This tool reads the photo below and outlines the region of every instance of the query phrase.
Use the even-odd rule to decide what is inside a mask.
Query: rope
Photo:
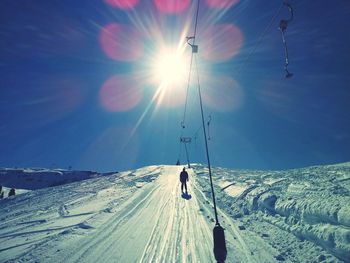
[[[196,140],[198,138],[198,134],[202,127],[202,125],[199,125],[192,137]],[[211,122],[211,120],[212,118],[210,114],[208,117],[207,124],[208,128],[210,124]],[[208,139],[210,140],[209,130],[208,133]]]
[[[191,80],[192,70],[193,59],[194,57],[197,76],[198,91],[200,104],[202,125],[204,136],[206,150],[206,154],[209,172],[212,196],[213,201],[216,224],[217,226],[221,225],[219,223],[217,212],[215,196],[213,184],[212,180],[212,176],[210,160],[208,146],[208,141],[205,124],[203,108],[201,91],[197,60],[194,54],[198,52],[198,46],[195,45],[197,31],[200,0],[198,0],[195,21],[194,35],[187,38],[187,42],[192,48],[190,64],[188,79],[184,111],[183,118],[181,124],[182,128],[181,133],[181,138],[182,136],[183,130],[185,127],[187,108],[189,88]],[[192,43],[188,42],[192,39]],[[210,120],[209,119],[208,126],[209,127]],[[198,130],[196,133],[197,134]]]
[[[182,146],[181,148],[182,144],[180,140],[179,145],[179,150],[178,159],[181,163],[182,155]]]
[[[285,64],[284,68],[286,73],[286,78],[290,78],[294,75],[288,71],[289,61],[289,57],[287,43],[285,37],[285,32],[287,28],[289,23],[293,20],[294,16],[294,14],[292,6],[286,2],[285,0],[283,4],[290,10],[291,16],[289,19],[282,19],[280,22],[279,28],[281,32],[283,45],[284,45],[285,59]]]
[[[195,64],[197,76],[198,91],[200,104],[201,113],[202,125],[205,143],[206,153],[207,160],[209,173],[210,182],[211,188],[214,211],[216,223],[217,226],[220,226],[218,217],[217,213],[216,202],[215,194],[213,185],[211,168],[210,159],[209,155],[208,142],[205,125],[204,114],[202,100],[201,90],[199,77],[198,66],[197,61],[195,56]]]
[[[181,123],[182,128],[184,129],[185,127],[185,122],[187,110],[188,95],[189,91],[190,82],[192,69],[193,53],[192,52],[191,56],[189,72],[188,78],[188,82],[186,92],[185,106],[183,115],[183,119]]]
[[[212,120],[211,115],[209,115],[207,123],[208,129],[208,140],[211,140],[210,132],[210,128],[211,118]]]
[[[203,131],[205,144],[207,161],[209,173],[210,183],[214,210],[216,223],[213,232],[214,248],[213,252],[217,263],[221,263],[225,262],[227,254],[226,243],[225,239],[224,230],[220,225],[217,212],[216,202],[214,189],[213,184],[211,168],[209,153],[208,144],[208,140],[206,132],[206,128],[205,124],[203,107],[200,83],[198,65],[197,60],[197,56],[192,54],[198,53],[198,46],[195,45],[195,36],[194,36],[192,45],[190,44],[192,48],[192,52],[191,61],[193,56],[195,61],[195,66],[197,78],[198,91],[200,106],[202,127]],[[196,18],[195,35],[196,33],[197,23],[200,1],[198,0],[198,4],[197,9]],[[208,126],[208,130],[211,118],[211,117],[209,117]]]
[[[189,72],[187,84],[186,94],[185,105],[182,122],[181,123],[182,128],[184,129],[185,127],[185,123],[187,110],[188,96],[191,79],[192,70],[193,58],[193,52],[191,52],[191,55]],[[198,0],[198,3],[196,13],[195,22],[194,35],[190,37],[186,38],[189,40],[187,41],[192,40],[192,44],[189,45],[194,46],[196,38],[198,21],[199,9],[200,0]]]
[[[262,32],[259,37],[255,44],[250,50],[250,51],[243,61],[241,65],[238,69],[236,74],[238,75],[242,70],[245,66],[253,54],[255,53],[258,46],[262,41],[266,35],[270,30],[273,24],[277,17],[280,13],[284,4],[284,2],[282,2],[282,3],[275,14],[271,19],[269,23]]]

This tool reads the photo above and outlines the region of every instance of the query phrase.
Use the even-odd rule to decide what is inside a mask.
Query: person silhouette
[[[11,188],[8,194],[8,197],[13,196],[15,196],[15,189],[13,188]]]
[[[187,185],[186,182],[189,181],[188,174],[184,166],[183,169],[181,173],[180,174],[181,189],[182,193],[184,193],[183,188],[185,187],[186,194],[188,193],[187,189]]]

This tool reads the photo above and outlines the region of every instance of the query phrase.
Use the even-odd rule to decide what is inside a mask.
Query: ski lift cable
[[[222,263],[225,262],[227,255],[227,251],[224,230],[224,228],[220,225],[217,213],[215,194],[213,184],[211,168],[209,153],[208,144],[208,139],[206,133],[206,128],[205,124],[203,106],[202,99],[200,82],[198,66],[197,59],[198,47],[195,43],[195,36],[188,38],[187,42],[192,48],[192,57],[194,57],[195,68],[197,77],[197,83],[201,116],[201,120],[204,137],[206,152],[207,161],[209,173],[210,183],[211,189],[216,223],[213,229],[213,238],[214,248],[213,250],[215,258],[218,263]],[[196,16],[195,34],[196,34],[197,26],[198,13],[199,13],[200,0],[198,0]],[[192,44],[188,43],[190,39],[193,39]]]
[[[271,19],[267,26],[265,28],[260,35],[258,39],[250,50],[250,51],[246,57],[244,59],[241,65],[238,69],[236,74],[238,75],[244,68],[248,62],[250,58],[254,55],[256,51],[258,46],[260,45],[264,38],[268,33],[272,27],[273,24],[276,19],[280,13],[284,5],[285,1],[283,1],[274,15]]]
[[[285,64],[284,68],[286,73],[286,78],[290,78],[294,75],[288,71],[289,61],[289,57],[287,43],[285,37],[285,32],[287,28],[289,23],[293,20],[294,16],[294,12],[292,7],[286,0],[282,3],[289,9],[290,15],[291,15],[289,19],[284,19],[280,20],[279,29],[281,31],[282,41],[284,46],[285,58]]]
[[[178,160],[181,160],[182,154],[182,147],[181,140],[179,144],[179,149]]]
[[[198,46],[195,45],[197,30],[198,23],[199,7],[199,0],[198,2],[195,19],[195,23],[194,32],[193,36],[190,36],[186,37],[187,42],[192,48],[190,63],[188,78],[187,85],[186,93],[185,104],[184,110],[183,117],[181,124],[182,129],[186,128],[185,127],[186,116],[187,110],[188,96],[191,79],[192,70],[193,58],[193,54],[198,52]],[[192,43],[189,42],[192,40]]]
[[[208,140],[211,140],[210,131],[210,126],[212,118],[210,114],[207,122],[208,130]]]
[[[198,134],[202,127],[201,123],[196,130],[196,131],[193,135],[192,137],[195,139],[199,138],[198,137]],[[209,115],[207,121],[207,126],[208,124],[210,125],[212,117],[210,116],[212,115]]]
[[[218,217],[217,212],[215,196],[213,184],[212,179],[212,175],[211,168],[210,159],[207,140],[207,133],[205,125],[204,115],[202,101],[200,82],[199,74],[198,69],[198,65],[197,60],[195,55],[198,51],[198,47],[195,43],[198,23],[198,19],[200,3],[200,0],[198,0],[197,5],[196,15],[195,22],[194,35],[189,37],[187,37],[187,43],[191,46],[192,50],[191,57],[191,62],[189,72],[189,76],[187,90],[187,94],[189,88],[191,72],[192,72],[192,67],[193,57],[194,59],[197,78],[197,82],[199,98],[201,113],[202,125],[204,136],[206,149],[206,153],[208,165],[210,181],[211,186],[214,209],[216,224],[218,226],[220,226]],[[188,99],[186,94],[186,100],[184,113],[184,117],[182,123],[182,128],[185,128],[184,122],[185,122],[187,103]],[[208,127],[211,119],[211,116],[209,116]],[[192,43],[188,42],[192,39]]]
[[[188,97],[189,89],[191,78],[192,69],[193,53],[191,55],[189,71],[188,80],[186,91],[185,105],[184,109],[183,118],[181,122],[181,126],[183,130],[185,127],[186,116],[187,110]]]
[[[186,94],[185,103],[182,121],[181,122],[181,128],[180,138],[184,137],[183,136],[183,128],[184,130],[186,126],[185,125],[187,110],[188,98],[189,90],[191,79],[192,72],[193,56],[194,52],[196,48],[197,47],[197,50],[195,51],[198,51],[198,48],[195,44],[195,40],[197,32],[198,21],[199,7],[199,0],[198,2],[195,20],[194,35],[189,37],[186,37],[187,42],[192,48],[190,63],[188,78],[187,83]],[[179,156],[181,153],[181,138],[180,141],[180,145]],[[192,40],[192,43],[189,42]]]
[[[201,116],[203,132],[205,144],[207,161],[208,165],[209,175],[211,188],[214,211],[215,216],[216,226],[220,226],[220,225],[217,213],[216,202],[215,195],[212,178],[211,166],[209,152],[207,138],[204,116],[202,98],[201,94],[200,77],[199,79],[198,65],[197,60],[195,55],[195,65],[197,78],[197,82],[199,98],[201,112]]]

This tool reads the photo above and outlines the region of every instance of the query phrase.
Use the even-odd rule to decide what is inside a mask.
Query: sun
[[[186,58],[182,52],[178,50],[174,49],[164,49],[154,58],[153,73],[153,78],[158,84],[163,87],[171,87],[180,86],[185,84],[187,78],[188,72],[188,62]]]

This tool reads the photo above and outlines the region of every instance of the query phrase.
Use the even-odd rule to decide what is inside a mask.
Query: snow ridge
[[[256,231],[257,227],[252,225],[252,220],[256,220],[260,223],[264,222],[292,234],[302,242],[306,240],[321,247],[340,260],[348,262],[350,258],[350,232],[349,228],[350,218],[350,163],[336,165],[320,166],[282,171],[234,171],[222,168],[214,169],[215,180],[218,184],[218,190],[222,205],[229,207],[231,215],[238,220],[245,223],[246,227]],[[205,173],[204,167],[197,167],[198,173]],[[287,252],[282,257],[292,257]]]

